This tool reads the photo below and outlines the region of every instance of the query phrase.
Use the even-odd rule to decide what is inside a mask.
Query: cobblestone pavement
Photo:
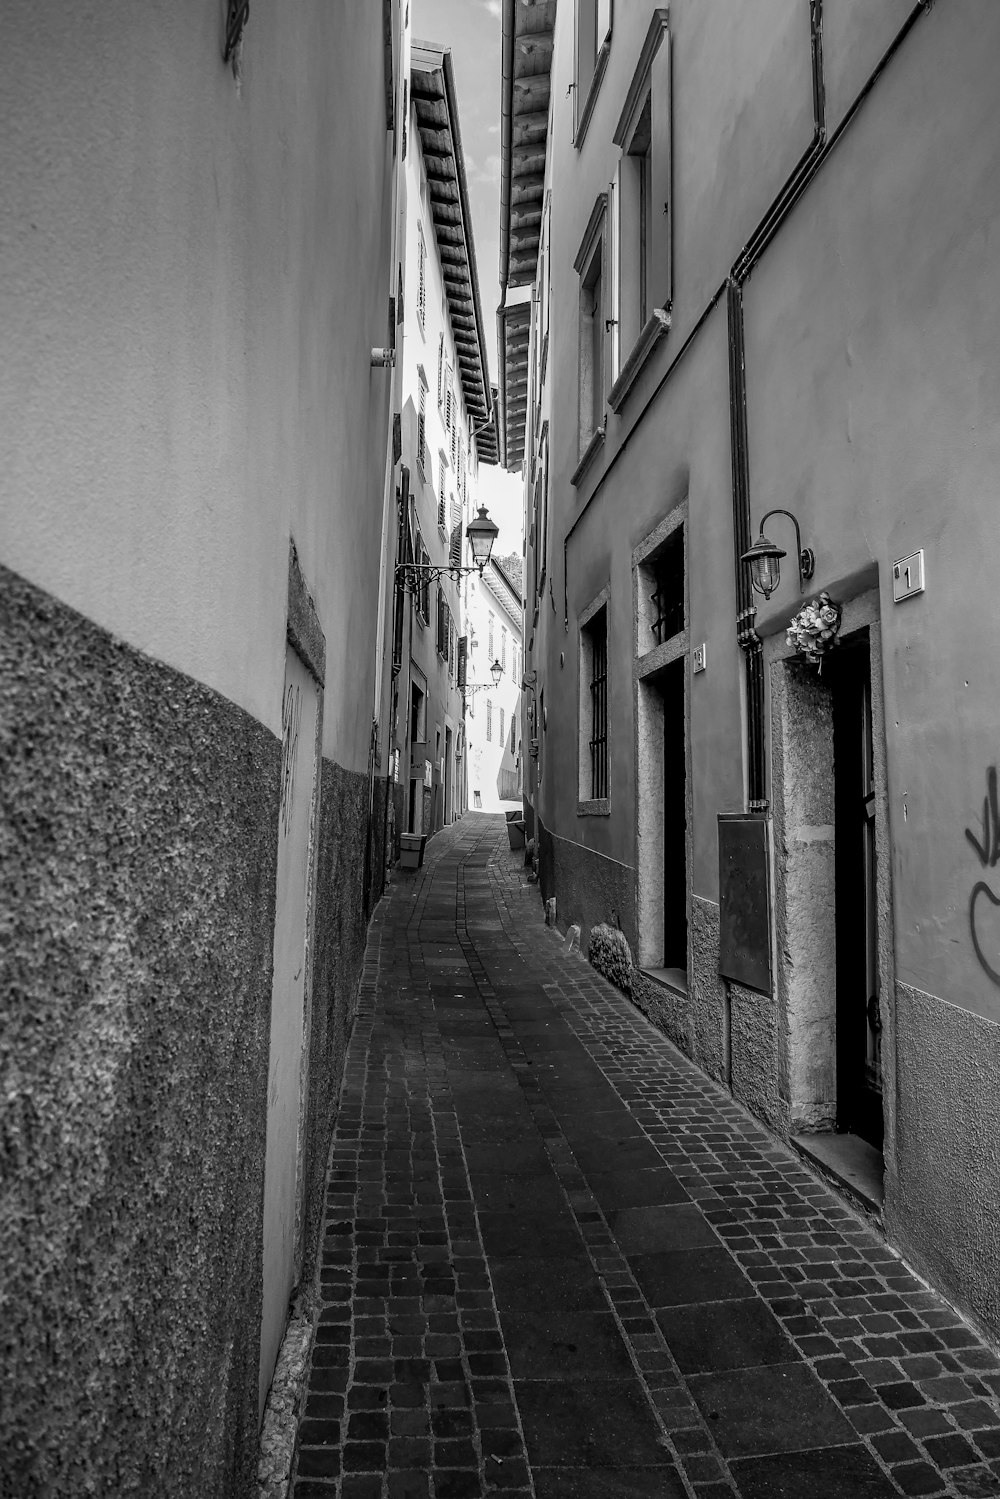
[[[537,889],[527,886],[499,819],[472,813],[432,841],[421,873],[397,876],[372,925],[357,1022],[351,1041],[330,1174],[320,1316],[297,1452],[293,1499],[454,1499],[491,1494],[556,1499],[610,1496],[878,1499],[885,1495],[1000,1495],[1000,1360],[843,1203],[664,1039],[630,1004],[544,926]]]

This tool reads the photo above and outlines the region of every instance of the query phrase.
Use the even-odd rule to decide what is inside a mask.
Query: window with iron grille
[[[650,626],[655,645],[660,645],[685,629],[684,603],[684,527],[680,524],[667,538],[656,554],[648,561],[644,570],[646,578],[652,580]]]
[[[581,738],[580,794],[582,800],[605,801],[609,798],[608,692],[608,613],[606,604],[593,614],[581,630],[582,676],[581,713],[585,716]]]

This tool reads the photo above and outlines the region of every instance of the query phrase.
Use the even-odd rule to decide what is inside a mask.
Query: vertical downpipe
[[[822,37],[822,0],[809,0],[811,65],[814,126],[812,142],[732,269],[727,289],[730,377],[730,401],[733,483],[734,554],[737,612],[737,641],[744,653],[747,719],[747,809],[764,811],[768,808],[765,743],[765,705],[762,645],[754,627],[756,613],[748,570],[740,557],[753,544],[750,501],[743,292],[743,285],[766,248],[790,212],[814,171],[825,146],[826,130]]]
[[[734,560],[737,610],[737,641],[744,653],[747,713],[747,801],[749,809],[766,808],[764,766],[764,708],[762,646],[754,628],[756,612],[747,568],[741,559],[751,542],[744,332],[742,287],[731,278],[727,290],[731,399],[730,404],[733,487]]]

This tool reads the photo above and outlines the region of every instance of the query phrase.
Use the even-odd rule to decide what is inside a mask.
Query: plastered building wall
[[[5,1102],[0,1247],[8,1402],[0,1426],[0,1487],[24,1494],[246,1494],[256,1467],[263,1177],[290,537],[325,641],[322,754],[318,766],[313,964],[303,1125],[302,1276],[316,1264],[321,1184],[374,882],[365,883],[371,800],[369,775],[391,372],[371,368],[370,348],[385,344],[394,270],[393,133],[387,127],[382,7],[255,5],[233,70],[222,63],[225,5],[15,4],[5,10],[0,123],[5,138],[0,453],[0,860],[11,939],[4,948],[0,1053]],[[391,6],[396,89],[401,98],[401,8]]]
[[[288,536],[293,533],[323,621],[334,619],[355,575],[356,550],[377,562],[383,473],[368,461],[386,417],[389,374],[370,367],[370,347],[386,342],[391,206],[369,188],[388,172],[381,30],[353,6],[260,7],[244,37],[239,84],[220,60],[221,6],[181,3],[166,13],[114,1],[73,8],[15,3],[6,21],[2,126],[17,148],[5,174],[9,196],[1,305],[9,354],[2,373],[4,506],[0,539],[6,564],[123,639],[228,697],[279,731]],[[326,714],[325,751],[353,769],[366,769],[371,668],[366,612],[358,609],[329,631],[330,679],[344,686]],[[356,83],[328,87],[335,55],[351,58]],[[332,149],[348,134],[351,152]]]
[[[522,659],[521,619],[516,599],[491,566],[482,580],[476,574],[469,578],[467,625],[469,642],[468,683],[486,685],[470,697],[466,723],[466,741],[469,760],[468,805],[488,811],[500,810],[499,779],[501,767],[514,769],[514,757],[510,752],[512,719],[517,723],[517,741],[523,745],[523,724],[517,719],[521,702],[520,677],[514,662]],[[494,660],[500,660],[505,670],[494,688],[490,672]],[[506,662],[501,660],[501,629],[506,630]],[[493,656],[489,652],[491,614],[493,618]],[[487,740],[487,704],[490,708],[490,736]],[[500,733],[500,710],[503,714],[504,732]]]
[[[891,883],[878,919],[885,956],[886,1231],[925,1272],[994,1329],[1000,1325],[996,1254],[986,1225],[1000,1185],[978,1119],[995,1117],[998,1001],[994,798],[996,665],[989,570],[1000,532],[992,490],[1000,435],[994,393],[1000,372],[992,266],[1000,147],[988,65],[998,17],[977,1],[927,8],[827,0],[822,9],[827,141],[844,132],[743,287],[752,530],[773,505],[793,510],[818,561],[807,597],[826,587],[845,603],[877,587],[879,650],[872,658],[884,697],[884,779],[879,826]],[[808,4],[772,6],[765,26],[736,6],[674,2],[669,12],[672,76],[673,295],[670,330],[648,359],[618,414],[607,408],[604,445],[578,484],[569,482],[578,463],[578,279],[571,269],[595,198],[613,180],[618,154],[612,138],[649,18],[618,6],[606,70],[581,149],[573,145],[573,7],[558,12],[546,178],[552,194],[552,302],[547,375],[535,421],[548,419],[551,466],[549,557],[557,607],[528,620],[528,654],[549,708],[534,810],[542,825],[542,894],[557,894],[560,922],[616,920],[640,948],[636,894],[643,821],[637,802],[636,627],[630,556],[674,505],[688,501],[688,647],[707,645],[707,671],[687,674],[689,995],[666,1028],[701,1064],[779,1130],[788,1129],[788,1028],[776,1004],[718,980],[718,813],[745,807],[746,709],[736,626],[726,277],[762,215],[813,139]],[[610,816],[579,816],[574,775],[580,722],[579,616],[609,588]],[[776,640],[799,603],[791,545],[777,520],[776,535],[790,553],[771,602],[756,596],[758,632]],[[923,547],[927,591],[894,606],[891,563]],[[906,21],[913,25],[855,113],[854,102]],[[765,751],[772,752],[771,702],[765,698]]]

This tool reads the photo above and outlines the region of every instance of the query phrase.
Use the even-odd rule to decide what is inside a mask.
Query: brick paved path
[[[475,813],[433,840],[420,875],[397,877],[372,926],[358,1018],[350,1047],[330,1178],[320,1317],[298,1447],[293,1499],[456,1499],[489,1494],[567,1499],[613,1496],[874,1499],[879,1495],[1000,1495],[1000,1361],[870,1231],[793,1157],[687,1061],[579,957],[565,957],[498,819]]]

